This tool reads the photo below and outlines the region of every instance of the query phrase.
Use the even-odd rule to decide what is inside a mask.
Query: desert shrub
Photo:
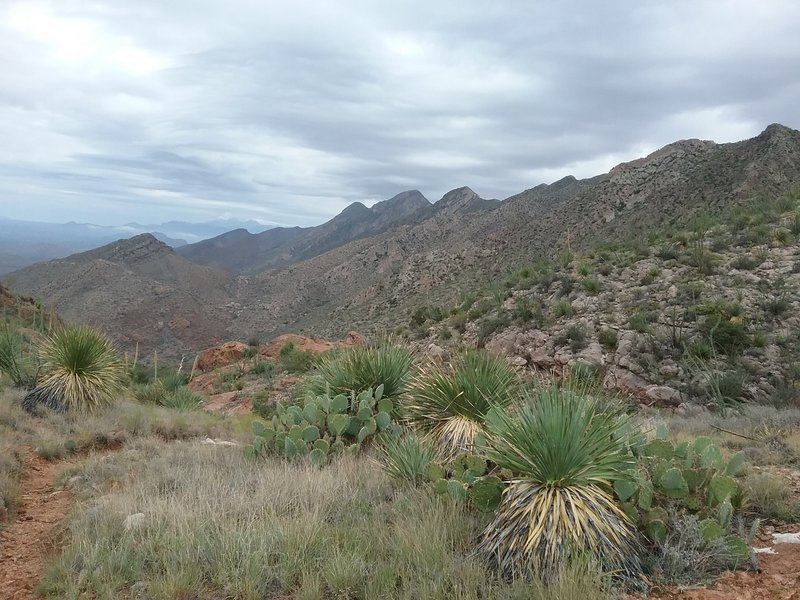
[[[436,459],[436,450],[428,446],[414,434],[409,434],[399,438],[390,438],[382,447],[384,467],[387,473],[394,479],[416,484],[424,481],[427,477],[428,466]]]
[[[608,491],[609,482],[626,478],[634,463],[627,447],[627,419],[620,413],[599,411],[593,398],[554,387],[540,389],[515,415],[502,409],[494,411],[488,421],[489,439],[488,458],[511,474],[498,511],[492,523],[485,530],[478,551],[498,564],[500,571],[509,575],[536,572],[547,578],[574,559],[587,556],[598,563],[603,570],[623,579],[634,581],[640,577],[639,549],[635,529]]]
[[[722,313],[713,313],[700,323],[699,330],[708,340],[715,352],[731,355],[738,355],[751,344],[750,337],[740,318],[731,318]]]
[[[664,260],[674,260],[680,257],[680,251],[678,247],[674,244],[666,244],[661,246],[660,246],[656,252],[656,256]]]
[[[451,365],[428,364],[411,381],[404,406],[410,423],[424,435],[438,449],[441,456],[447,459],[474,448],[476,437],[484,432],[484,420],[487,413],[493,406],[505,406],[512,402],[519,384],[516,374],[502,358],[478,350],[464,353]]]
[[[444,310],[438,306],[422,306],[415,309],[410,319],[410,326],[419,328],[429,321],[438,322],[442,320],[445,316]]]
[[[5,373],[11,380],[15,386],[31,389],[35,386],[38,373],[38,369],[32,353],[25,355],[25,339],[21,332],[7,324],[0,328],[0,373]]]
[[[541,323],[543,316],[541,303],[536,300],[532,300],[524,296],[517,296],[515,299],[515,304],[514,313],[517,321],[524,324],[527,323],[532,322],[536,324]]]
[[[309,380],[309,389],[315,396],[328,393],[332,395],[357,393],[383,385],[383,395],[388,398],[396,398],[405,391],[407,381],[414,363],[413,354],[407,347],[393,340],[384,340],[376,346],[350,346],[331,351],[322,356],[317,365],[318,373]]]
[[[304,350],[297,348],[293,341],[289,341],[280,349],[279,356],[279,361],[283,369],[290,373],[305,373],[313,366],[316,355],[312,350]]]
[[[555,342],[560,345],[568,345],[574,354],[586,348],[589,342],[589,337],[586,327],[581,323],[573,323],[562,332],[555,338]]]
[[[571,303],[568,299],[564,298],[555,303],[553,307],[553,315],[557,318],[572,316],[573,312]]]
[[[495,302],[490,298],[484,297],[476,300],[468,311],[467,314],[467,320],[473,321],[479,318],[485,314],[495,306]]]
[[[701,374],[704,380],[706,396],[722,414],[731,409],[740,410],[744,401],[743,395],[746,378],[746,373],[740,370],[733,370],[721,371],[713,370],[702,370]]]
[[[742,565],[742,555],[733,551],[722,537],[708,540],[708,526],[703,524],[697,515],[673,510],[666,515],[666,531],[665,538],[647,554],[644,562],[646,571],[654,582],[664,584],[694,583],[715,575],[726,569]]]
[[[258,355],[259,350],[257,346],[248,346],[244,351],[242,357],[245,360],[253,358]]]
[[[598,294],[602,290],[602,285],[597,277],[586,277],[581,283],[584,290],[588,293],[594,295]]]
[[[788,310],[791,304],[789,297],[785,290],[780,290],[776,293],[766,295],[761,304],[762,308],[768,313],[777,317],[783,316]]]
[[[270,380],[273,376],[275,371],[275,365],[272,361],[260,360],[262,361],[257,361],[251,366],[250,372],[257,375],[261,375]]]
[[[742,253],[733,259],[730,264],[731,268],[742,270],[752,270],[761,264],[761,261],[751,254],[747,253]]]
[[[468,315],[462,312],[458,312],[460,313],[455,314],[450,317],[450,324],[454,329],[460,333],[464,333],[466,329],[466,325],[468,321]]]
[[[646,333],[650,331],[650,326],[656,316],[650,311],[644,310],[637,310],[628,318],[628,323],[631,329],[640,333]]]
[[[613,330],[608,328],[603,328],[598,334],[598,341],[605,349],[610,351],[616,349],[618,342],[618,336],[617,332]]]
[[[506,327],[510,324],[510,319],[506,313],[501,313],[501,314],[486,318],[479,323],[478,330],[478,337],[477,341],[478,347],[482,347],[492,334]]]
[[[438,338],[442,341],[449,341],[452,337],[452,331],[448,325],[439,330]]]
[[[765,472],[757,472],[748,475],[743,484],[745,494],[749,504],[749,508],[759,516],[770,519],[775,519],[793,522],[800,518],[800,500],[795,498],[785,479],[778,475]]]
[[[603,372],[599,365],[582,362],[578,362],[569,367],[568,375],[569,387],[573,389],[585,390],[601,385]]]
[[[101,332],[86,325],[70,325],[50,335],[41,345],[39,351],[42,362],[43,377],[36,387],[23,401],[23,407],[32,411],[39,403],[55,410],[75,409],[81,411],[90,411],[111,403],[116,392],[120,390],[124,367],[110,339]]]

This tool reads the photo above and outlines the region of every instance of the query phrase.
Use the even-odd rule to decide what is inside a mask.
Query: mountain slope
[[[375,234],[389,227],[403,222],[430,207],[430,203],[419,191],[411,190],[399,194],[390,199],[377,203],[370,208],[358,202],[352,204],[331,220],[319,226],[307,228],[278,228],[254,235],[246,235],[243,230],[229,232],[215,238],[182,247],[178,253],[197,263],[217,266],[238,273],[257,273],[267,269],[294,263],[313,257],[362,237]]]
[[[55,306],[67,321],[84,321],[98,325],[127,347],[140,343],[144,352],[155,350],[175,354],[187,349],[205,346],[212,340],[224,340],[231,321],[225,305],[231,300],[224,288],[230,279],[226,273],[210,267],[195,265],[149,234],[142,234],[91,251],[31,266],[14,274],[14,285],[16,290],[29,290],[47,306]]]
[[[800,132],[774,124],[753,139],[726,145],[692,139],[673,143],[644,158],[619,165],[604,175],[582,180],[568,177],[549,185],[540,185],[501,202],[484,200],[468,188],[454,189],[433,205],[422,205],[422,198],[397,198],[370,208],[355,203],[337,217],[319,228],[273,231],[255,236],[232,231],[205,247],[206,256],[244,257],[235,270],[245,270],[260,258],[263,270],[229,279],[217,270],[196,266],[178,254],[150,245],[144,266],[131,267],[127,262],[107,259],[99,265],[111,272],[103,278],[97,259],[90,262],[100,273],[40,267],[35,277],[29,268],[15,273],[18,289],[46,300],[63,288],[87,288],[80,293],[61,293],[58,308],[68,318],[87,318],[123,333],[122,322],[142,336],[148,331],[153,344],[170,337],[159,333],[172,314],[182,310],[196,311],[191,323],[212,319],[207,332],[242,339],[300,330],[337,337],[354,328],[368,332],[407,323],[410,312],[423,305],[451,305],[460,294],[505,275],[511,268],[559,253],[567,246],[578,249],[600,242],[642,236],[651,226],[686,223],[694,217],[775,196],[800,182]],[[111,310],[86,312],[80,303],[87,294],[122,303]],[[129,305],[130,292],[117,281],[120,276],[142,287],[141,303],[151,313]],[[201,345],[204,332],[181,337],[173,333],[174,347]],[[169,295],[155,296],[155,282],[169,286]],[[194,277],[208,278],[209,284],[193,285]],[[254,238],[268,248],[251,250]],[[206,268],[215,277],[192,270]]]

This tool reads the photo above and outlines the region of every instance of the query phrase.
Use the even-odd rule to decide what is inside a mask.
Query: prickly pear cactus
[[[692,442],[685,441],[675,445],[668,441],[666,427],[658,426],[655,439],[648,442],[643,440],[632,450],[638,458],[638,467],[628,480],[616,481],[612,489],[624,512],[653,544],[661,544],[669,535],[669,511],[683,511],[700,516],[703,539],[708,543],[722,539],[738,557],[747,546],[747,541],[741,536],[731,531],[734,516],[742,504],[742,489],[736,478],[745,467],[744,455],[740,452],[726,460],[720,448],[716,446],[711,438],[702,435]]]
[[[382,387],[375,390],[366,390],[356,395],[347,396],[342,394],[332,397],[325,395],[306,399],[303,405],[292,405],[277,408],[270,421],[265,422],[257,420],[252,423],[253,442],[244,447],[245,456],[256,459],[269,453],[289,459],[307,456],[311,463],[318,466],[325,464],[331,455],[342,452],[346,449],[350,452],[357,452],[361,445],[369,442],[378,435],[398,436],[401,431],[400,426],[394,422],[392,415],[393,407],[391,400],[382,397]]]

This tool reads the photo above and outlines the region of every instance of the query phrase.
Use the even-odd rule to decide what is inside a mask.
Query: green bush
[[[256,375],[261,375],[270,380],[273,376],[275,371],[275,365],[272,361],[261,360],[254,363],[250,370],[250,372]]]
[[[302,350],[296,347],[295,343],[289,340],[281,349],[279,353],[279,360],[282,368],[289,373],[304,373],[310,370],[314,363],[317,354],[310,350]]]
[[[573,313],[571,302],[567,299],[560,299],[553,307],[553,313],[556,318],[565,317],[570,317]]]

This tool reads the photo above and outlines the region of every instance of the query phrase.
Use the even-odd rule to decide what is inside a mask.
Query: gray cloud
[[[415,187],[434,200],[453,187],[469,185],[485,197],[501,198],[565,175],[592,176],[679,138],[694,137],[731,141],[755,135],[772,121],[799,126],[800,85],[793,76],[800,66],[800,45],[795,43],[800,7],[790,0],[765,3],[705,1],[587,3],[369,2],[365,1],[276,3],[246,0],[224,3],[193,0],[85,3],[79,0],[12,0],[0,6],[0,140],[0,215],[40,220],[81,220],[109,223],[236,216],[304,226],[325,220],[353,201],[374,202]]]

